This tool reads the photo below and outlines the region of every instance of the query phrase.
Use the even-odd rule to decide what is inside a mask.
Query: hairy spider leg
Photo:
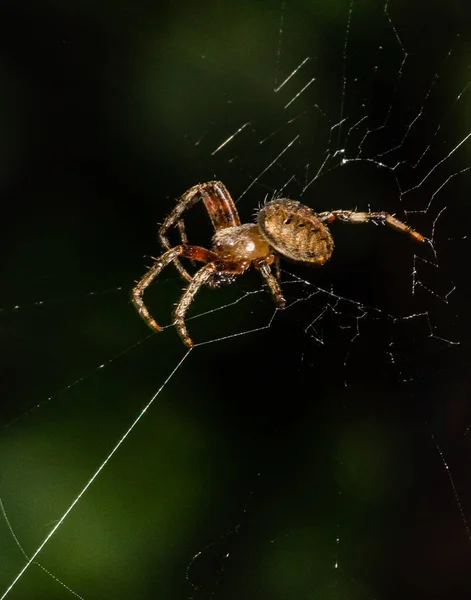
[[[183,219],[180,219],[177,223],[181,241],[181,244],[186,245],[188,245],[188,238],[186,233],[185,224]]]
[[[218,181],[212,181],[195,185],[183,194],[172,211],[164,221],[159,230],[159,238],[162,245],[165,249],[170,249],[171,245],[166,233],[171,226],[177,225],[181,238],[182,245],[187,245],[187,238],[184,223],[181,215],[200,200],[203,200],[204,204],[215,230],[228,227],[240,225],[240,219],[237,210],[229,192],[222,182]],[[177,258],[172,261],[182,277],[191,283],[192,278],[191,274],[186,270]]]
[[[272,295],[273,299],[275,303],[280,309],[284,308],[286,303],[283,295],[278,281],[279,271],[279,266],[275,257],[275,261],[277,276],[274,276],[269,265],[271,264],[265,259],[252,262],[254,267],[258,269],[265,280],[267,284]]]
[[[200,287],[206,283],[217,270],[215,263],[208,263],[199,270],[194,276],[182,296],[174,311],[174,322],[178,332],[182,340],[186,346],[191,348],[194,345],[188,333],[185,322],[185,316],[188,309]]]
[[[397,219],[392,215],[386,212],[360,212],[344,210],[335,210],[321,213],[317,215],[320,220],[324,222],[330,223],[337,219],[351,223],[361,223],[372,222],[385,224],[395,229],[406,233],[418,241],[423,242],[426,238],[405,223]]]
[[[280,262],[280,258],[278,254],[276,254],[275,257],[274,266],[275,264],[275,274],[277,279],[279,280],[281,275]]]
[[[178,231],[179,229],[180,239],[180,243],[184,245],[188,245],[189,243],[188,238],[186,232],[185,223],[183,219],[180,219],[177,223]],[[195,266],[195,260],[191,259],[190,258],[190,262],[193,267]],[[178,263],[181,267],[182,266],[180,261],[178,260],[174,260],[174,264]],[[183,266],[181,270],[185,270]]]
[[[214,262],[210,262],[197,271],[182,296],[174,311],[174,322],[178,332],[182,340],[186,346],[191,348],[194,344],[188,333],[185,322],[185,315],[195,296],[199,289],[216,273],[221,273],[242,274],[251,264],[247,262],[238,262],[224,261],[220,259]]]
[[[208,263],[213,262],[218,259],[216,254],[202,247],[189,245],[180,245],[168,250],[155,260],[154,264],[140,280],[136,284],[132,291],[132,301],[139,314],[150,327],[155,330],[161,331],[162,327],[156,322],[150,314],[144,302],[142,297],[146,289],[162,270],[167,265],[179,257],[184,257]]]

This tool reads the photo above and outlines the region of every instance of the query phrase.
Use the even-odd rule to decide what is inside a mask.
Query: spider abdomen
[[[327,226],[320,220],[315,212],[310,208],[297,201],[285,199],[279,199],[267,203],[260,211],[258,215],[258,223],[260,231],[274,250],[285,257],[297,262],[305,262],[321,266],[330,258],[334,248],[333,239]]]

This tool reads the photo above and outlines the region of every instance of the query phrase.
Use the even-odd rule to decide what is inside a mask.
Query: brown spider
[[[162,329],[152,317],[142,299],[143,293],[164,267],[173,262],[182,277],[189,283],[174,311],[174,323],[185,345],[189,347],[194,346],[185,326],[185,315],[196,293],[202,285],[217,287],[226,283],[232,283],[236,276],[244,272],[252,265],[259,270],[266,282],[277,306],[284,309],[285,301],[279,285],[279,257],[320,267],[330,258],[334,248],[334,242],[326,224],[338,219],[352,223],[374,222],[388,225],[411,236],[422,243],[426,238],[407,225],[386,212],[360,212],[345,210],[337,210],[318,213],[297,201],[281,198],[268,202],[257,213],[257,223],[241,224],[236,207],[226,187],[219,180],[195,185],[183,194],[176,206],[160,227],[159,237],[165,251],[141,279],[136,284],[132,291],[132,300],[138,312],[151,328],[158,331]],[[211,250],[198,246],[188,244],[182,213],[202,199],[215,231]],[[181,264],[180,257],[207,263],[192,276]],[[172,248],[166,235],[168,228],[176,224],[180,233],[182,243]],[[275,264],[275,275],[270,267]]]

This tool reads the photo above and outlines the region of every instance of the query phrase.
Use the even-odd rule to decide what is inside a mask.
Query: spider
[[[173,262],[182,277],[189,282],[174,310],[174,323],[185,345],[191,348],[193,344],[185,324],[185,315],[197,292],[204,285],[215,287],[231,283],[251,266],[255,267],[263,277],[278,308],[285,308],[285,301],[279,283],[279,257],[320,267],[330,259],[335,245],[327,224],[337,219],[351,223],[381,223],[408,234],[417,241],[424,242],[425,237],[387,212],[360,212],[348,210],[336,210],[318,213],[297,201],[284,198],[278,198],[267,203],[258,211],[256,223],[241,224],[237,209],[226,187],[219,181],[211,181],[193,186],[183,194],[159,229],[159,239],[165,251],[141,279],[136,284],[132,291],[132,300],[139,314],[151,328],[158,331],[162,329],[150,314],[143,300],[143,293],[149,285],[169,263]],[[199,200],[203,201],[215,231],[211,250],[188,243],[182,214]],[[192,276],[181,263],[180,258],[185,258],[206,263]],[[171,247],[166,231],[175,224],[179,229],[181,240],[179,245]]]

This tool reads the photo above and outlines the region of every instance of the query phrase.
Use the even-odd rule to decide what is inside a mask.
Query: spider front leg
[[[170,242],[167,236],[168,229],[172,226],[177,225],[180,233],[182,245],[186,245],[187,240],[182,214],[190,208],[200,200],[203,201],[213,226],[216,231],[221,228],[230,227],[240,225],[240,221],[237,210],[229,192],[222,182],[218,181],[209,181],[211,182],[201,183],[194,186],[185,192],[178,201],[175,207],[162,224],[159,230],[159,236],[162,246],[168,250],[170,247]],[[186,270],[178,259],[174,259],[173,261],[181,276],[188,281],[192,280],[190,273]]]
[[[192,279],[190,284],[185,291],[174,311],[174,323],[181,338],[185,345],[190,348],[194,345],[188,333],[185,323],[185,316],[189,307],[200,287],[206,283],[217,270],[214,263],[208,263],[197,272]]]
[[[186,245],[180,245],[168,250],[157,259],[152,267],[147,272],[137,283],[132,291],[132,301],[139,314],[151,328],[158,331],[163,329],[150,314],[144,302],[142,297],[146,289],[158,275],[166,265],[180,257],[185,257],[203,262],[210,262],[219,258],[214,253],[198,246]]]
[[[320,220],[325,222],[330,223],[337,219],[351,223],[364,223],[369,222],[385,224],[399,231],[405,232],[416,240],[421,242],[425,241],[426,238],[405,223],[397,219],[392,215],[386,212],[360,212],[345,210],[336,210],[320,213],[317,215]]]
[[[195,296],[198,291],[204,284],[208,283],[214,274],[219,273],[227,273],[237,275],[244,272],[247,268],[249,264],[242,262],[223,261],[218,258],[217,262],[211,262],[201,268],[194,276],[182,296],[174,312],[174,323],[181,338],[185,345],[191,348],[194,344],[188,333],[185,322],[185,315]]]

